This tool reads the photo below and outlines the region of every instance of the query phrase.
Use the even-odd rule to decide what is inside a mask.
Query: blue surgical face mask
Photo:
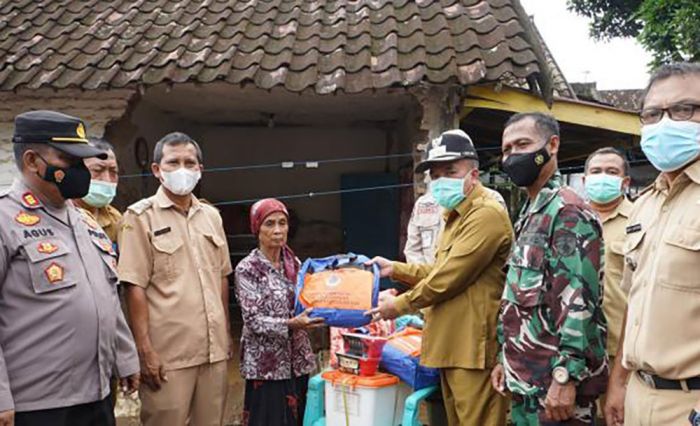
[[[665,116],[657,123],[643,126],[641,134],[641,148],[648,159],[655,168],[663,172],[670,172],[678,170],[700,156],[700,123],[689,121],[675,121]]]
[[[597,174],[587,175],[585,179],[585,189],[589,199],[598,204],[604,204],[609,203],[622,196],[622,177],[603,173]]]
[[[464,179],[450,178],[443,177],[430,182],[430,190],[437,203],[442,207],[449,210],[454,209],[459,203],[465,199],[464,188]]]
[[[116,194],[117,188],[117,184],[113,183],[95,180],[93,179],[90,183],[89,192],[82,200],[89,205],[96,208],[101,208],[111,203]]]

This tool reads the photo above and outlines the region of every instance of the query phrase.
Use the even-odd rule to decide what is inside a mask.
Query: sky
[[[643,49],[635,39],[614,39],[608,42],[596,41],[589,36],[588,19],[566,10],[566,0],[520,0],[528,14],[533,15],[535,23],[559,66],[570,83],[579,82],[597,82],[598,90],[625,89],[639,89],[645,86],[648,78],[647,65],[651,60],[651,55]]]

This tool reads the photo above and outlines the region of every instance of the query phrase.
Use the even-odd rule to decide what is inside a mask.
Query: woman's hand
[[[296,330],[316,328],[320,327],[325,326],[325,322],[323,318],[312,318],[308,316],[312,312],[313,308],[307,308],[304,312],[288,320],[287,325],[292,330]]]

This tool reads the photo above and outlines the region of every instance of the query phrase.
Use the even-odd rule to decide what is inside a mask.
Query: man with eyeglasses
[[[660,173],[654,184],[645,190],[632,209],[626,229],[622,286],[629,293],[627,310],[620,340],[620,347],[609,381],[606,409],[606,424],[611,425],[700,425],[700,340],[700,328],[693,324],[700,311],[700,63],[679,63],[662,67],[652,76],[643,99],[641,148],[651,163]]]

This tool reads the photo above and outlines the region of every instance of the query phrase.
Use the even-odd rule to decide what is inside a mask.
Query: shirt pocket
[[[439,230],[439,226],[429,227],[418,226],[417,229],[421,239],[421,248],[426,249],[433,249],[436,244],[436,237]]]
[[[664,240],[665,245],[659,254],[661,263],[658,268],[657,273],[657,280],[663,285],[681,290],[686,290],[694,292],[700,292],[700,229],[690,229],[684,226],[678,225],[672,228]]]
[[[623,247],[623,252],[625,264],[625,270],[633,273],[638,269],[639,263],[638,265],[639,255],[646,232],[644,231],[639,231],[631,234],[627,234]]]
[[[545,287],[544,275],[545,267],[545,247],[537,245],[525,245],[523,246],[515,246],[508,263],[507,281],[507,287],[505,290],[506,299],[511,302],[525,308],[531,308],[540,305],[544,303]]]
[[[617,241],[612,241],[610,244],[610,248],[611,252],[615,255],[622,256],[624,256],[624,249],[625,245],[624,240],[619,240]]]
[[[205,241],[204,244],[204,250],[203,255],[205,256],[204,263],[209,269],[216,270],[221,270],[223,253],[222,252],[225,248],[226,243],[222,238],[215,234],[211,233],[205,233],[204,236]]]
[[[72,268],[75,267],[75,260],[71,258],[71,252],[60,239],[49,239],[48,240],[27,242],[23,246],[24,250],[29,261],[29,269],[33,288],[36,294],[42,294],[73,287],[78,283],[74,272]]]
[[[153,237],[151,241],[153,248],[153,281],[156,282],[163,278],[171,278],[179,275],[183,265],[186,261],[181,256],[181,248],[183,245],[183,241],[179,236],[166,234],[167,235]]]

